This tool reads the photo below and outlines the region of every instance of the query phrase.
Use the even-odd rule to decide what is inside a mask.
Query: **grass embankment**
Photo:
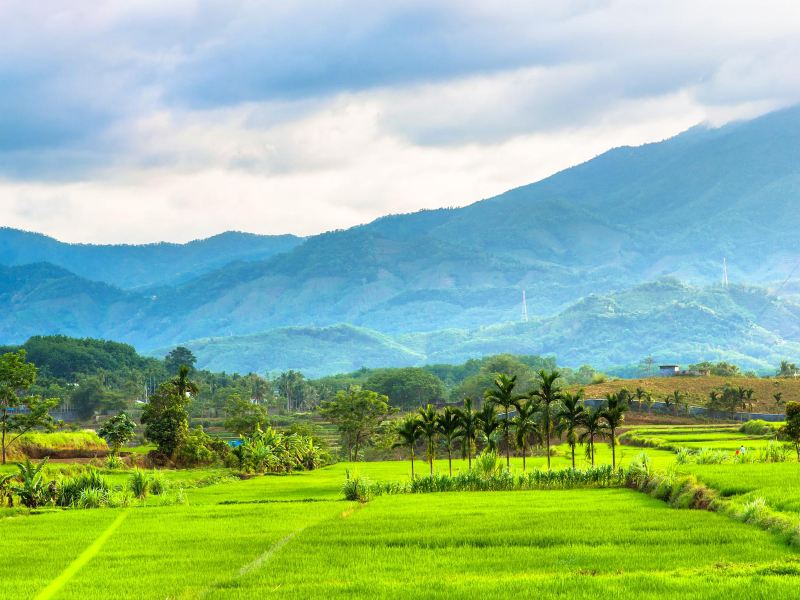
[[[632,392],[639,388],[651,392],[655,401],[660,401],[665,396],[677,390],[689,395],[691,403],[705,402],[712,390],[723,388],[727,384],[754,390],[754,412],[782,413],[785,407],[776,405],[773,394],[780,391],[783,402],[800,401],[800,378],[762,378],[709,376],[707,377],[656,377],[637,379],[614,380],[602,383],[583,386],[587,398],[602,398],[607,394],[625,388]]]
[[[54,432],[50,433],[32,432],[24,434],[8,448],[9,457],[14,460],[26,457],[37,459],[46,457],[55,458],[88,458],[96,456],[105,456],[109,450],[106,441],[97,435],[95,431],[89,429],[75,432]]]

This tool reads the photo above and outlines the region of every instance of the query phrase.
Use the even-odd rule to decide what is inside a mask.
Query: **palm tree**
[[[747,410],[752,413],[753,409],[753,405],[755,401],[754,394],[754,389],[747,389],[743,391],[743,409],[745,405]]]
[[[585,409],[583,402],[583,388],[574,394],[564,392],[560,408],[556,415],[556,430],[559,435],[566,434],[567,442],[571,448],[572,468],[575,469],[575,446],[577,442],[577,429],[581,426]]]
[[[411,477],[413,481],[415,476],[414,471],[415,447],[418,442],[422,437],[423,434],[419,418],[415,416],[410,415],[401,422],[397,429],[397,433],[400,439],[394,445],[394,447],[407,446],[410,448],[411,462]]]
[[[486,401],[503,409],[505,417],[502,424],[506,448],[507,468],[510,468],[510,452],[509,429],[510,423],[509,412],[519,398],[513,391],[516,385],[517,375],[509,376],[505,374],[499,374],[494,381],[494,387],[487,390],[484,395]]]
[[[537,375],[539,380],[539,387],[531,393],[531,398],[539,400],[542,417],[541,421],[543,434],[545,440],[547,457],[547,465],[549,471],[551,465],[550,448],[550,439],[552,432],[552,428],[551,407],[564,396],[557,382],[561,374],[557,371],[548,372],[544,370],[540,370]]]
[[[463,446],[466,452],[466,456],[468,460],[468,467],[471,471],[472,447],[476,440],[479,428],[478,413],[473,410],[472,405],[472,398],[465,397],[462,409],[458,410],[458,414],[463,437]]]
[[[617,394],[610,393],[606,395],[606,402],[601,414],[608,427],[612,452],[612,468],[616,469],[616,429],[624,422],[624,413],[628,408],[627,403]]]
[[[638,406],[638,410],[642,411],[642,403],[649,403],[651,396],[649,392],[638,386],[632,396],[636,398]]]
[[[512,419],[512,427],[514,428],[516,445],[522,450],[523,466],[523,472],[526,472],[526,461],[527,449],[530,444],[531,437],[539,438],[539,424],[536,418],[538,411],[538,407],[534,401],[530,400],[526,402],[520,401],[516,404],[517,412],[516,416]]]
[[[444,439],[448,455],[449,474],[452,478],[452,454],[453,444],[455,440],[463,435],[458,410],[449,406],[444,409],[443,413],[439,415],[438,422],[439,432]]]
[[[783,403],[782,392],[778,391],[773,394],[773,398],[775,402],[776,406],[781,406]]]
[[[581,425],[584,430],[579,437],[580,443],[586,444],[587,457],[590,459],[592,467],[595,463],[595,452],[594,443],[596,438],[605,437],[607,430],[603,422],[602,409],[599,407],[591,410],[587,410],[583,413]]]
[[[433,462],[435,458],[435,439],[439,432],[439,416],[434,406],[429,404],[424,408],[419,408],[419,417],[420,427],[423,435],[427,440],[427,455],[430,467],[430,474],[433,475]]]
[[[486,446],[491,452],[497,450],[497,442],[494,435],[497,429],[501,428],[501,422],[498,420],[494,405],[486,402],[481,409],[476,414],[476,419],[479,431],[481,432],[485,440]]]

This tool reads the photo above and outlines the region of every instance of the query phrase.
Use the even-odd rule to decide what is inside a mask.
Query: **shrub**
[[[750,420],[742,424],[738,431],[748,435],[762,435],[775,434],[779,428],[778,424],[774,424],[763,420],[758,419],[756,420]]]
[[[774,463],[779,462],[787,462],[790,450],[789,446],[771,440],[766,446],[759,449],[757,458],[758,462]]]
[[[107,491],[97,488],[84,488],[81,492],[77,502],[77,507],[79,508],[86,509],[99,508],[106,505],[107,499]]]
[[[357,501],[363,503],[369,502],[372,498],[373,494],[369,480],[365,477],[361,476],[357,473],[350,474],[347,470],[347,478],[344,483],[342,489],[344,496],[346,500]]]
[[[137,469],[137,470],[132,473],[129,480],[129,489],[137,499],[145,499],[150,491],[151,480],[147,473]]]
[[[84,491],[89,490],[97,490],[104,494],[108,493],[109,487],[107,482],[96,469],[90,468],[84,472],[71,477],[64,477],[57,483],[56,504],[63,507],[77,507]]]
[[[167,484],[166,480],[161,472],[154,471],[150,478],[150,493],[154,495],[161,495],[165,492],[167,488]]]
[[[473,468],[479,476],[485,479],[492,477],[502,470],[502,464],[494,451],[484,450],[480,455],[476,457],[473,464]]]
[[[112,454],[107,457],[105,464],[106,468],[111,469],[119,469],[124,467],[124,463],[122,459],[116,454]]]

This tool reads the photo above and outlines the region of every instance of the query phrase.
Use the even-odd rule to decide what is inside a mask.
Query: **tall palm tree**
[[[472,398],[466,397],[463,402],[463,408],[458,410],[458,415],[463,436],[463,446],[466,452],[466,456],[468,460],[468,467],[471,471],[472,446],[476,441],[479,428],[478,413],[472,409]]]
[[[566,434],[567,442],[571,448],[572,468],[575,469],[575,448],[577,441],[577,429],[581,426],[585,409],[583,402],[584,391],[582,389],[574,394],[564,392],[560,407],[556,415],[556,430],[559,435]]]
[[[538,381],[538,388],[531,392],[531,399],[538,399],[541,411],[542,434],[545,440],[547,457],[547,465],[549,470],[551,466],[550,447],[550,438],[552,434],[552,408],[558,401],[562,399],[563,395],[557,380],[560,378],[560,373],[556,370],[549,372],[545,370],[541,370],[537,373]]]
[[[603,421],[602,408],[598,408],[587,410],[583,413],[581,425],[584,430],[579,437],[579,442],[586,445],[587,456],[590,460],[593,467],[595,464],[595,439],[603,437],[607,434],[607,429]]]
[[[413,481],[415,476],[414,471],[415,449],[416,445],[422,437],[423,433],[421,427],[419,417],[410,415],[401,422],[397,429],[397,433],[400,439],[394,445],[394,447],[408,446],[410,448],[411,464],[411,477]]]
[[[509,413],[519,398],[514,392],[516,385],[517,375],[509,376],[505,374],[499,374],[493,383],[495,387],[486,390],[484,395],[486,402],[502,408],[504,412],[504,418],[502,424],[506,449],[507,468],[510,468],[510,442],[509,438],[510,420]]]
[[[637,387],[632,396],[637,399],[638,410],[642,411],[642,403],[649,403],[651,396],[649,392],[640,387]]]
[[[516,405],[516,414],[511,423],[515,433],[515,441],[517,446],[522,450],[523,466],[523,472],[526,472],[526,462],[527,450],[533,436],[537,442],[540,438],[539,434],[539,424],[537,420],[538,407],[535,402],[531,400],[525,401],[519,400]]]
[[[418,408],[420,427],[423,435],[427,441],[427,455],[430,467],[430,474],[433,475],[433,464],[435,457],[435,439],[439,432],[439,417],[435,407],[429,403],[425,408]]]
[[[444,409],[443,413],[438,416],[438,425],[439,431],[445,442],[445,446],[448,453],[448,459],[449,473],[452,478],[452,453],[454,441],[463,435],[458,410],[449,406]]]
[[[606,395],[606,402],[601,414],[608,427],[612,452],[612,468],[616,469],[616,430],[624,421],[624,414],[628,407],[626,402],[620,398],[619,394],[610,393]]]
[[[486,446],[490,451],[496,451],[497,447],[497,443],[494,434],[501,427],[501,423],[498,419],[494,404],[485,403],[480,410],[476,414],[478,429],[482,434],[485,440]]]

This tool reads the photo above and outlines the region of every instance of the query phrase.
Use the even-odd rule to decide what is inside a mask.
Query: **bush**
[[[106,505],[107,499],[107,491],[97,488],[86,488],[81,491],[77,504],[78,508],[86,509],[99,508]]]
[[[129,480],[129,489],[137,499],[142,499],[146,498],[150,491],[151,480],[147,473],[137,469],[137,470],[132,473]]]
[[[96,469],[90,468],[84,472],[71,477],[64,477],[57,483],[55,500],[57,505],[64,507],[80,507],[80,501],[86,491],[91,490],[90,494],[99,494],[103,495],[107,494],[110,488],[107,482]]]
[[[106,460],[105,464],[106,468],[114,470],[115,469],[119,469],[124,467],[124,463],[122,459],[117,455],[109,455]]]
[[[217,459],[217,455],[214,450],[216,446],[214,439],[204,432],[202,427],[198,426],[190,431],[177,450],[176,455],[176,462],[182,466],[199,466],[213,464]]]
[[[743,424],[739,429],[739,432],[749,435],[769,435],[777,433],[780,424],[775,424],[762,420],[749,420]]]
[[[161,472],[154,471],[150,479],[150,493],[157,496],[163,494],[167,489],[167,484],[166,480]]]
[[[367,478],[355,473],[351,476],[350,472],[347,470],[347,478],[344,483],[342,489],[344,496],[346,500],[357,501],[363,503],[369,502],[373,496],[372,486]]]

